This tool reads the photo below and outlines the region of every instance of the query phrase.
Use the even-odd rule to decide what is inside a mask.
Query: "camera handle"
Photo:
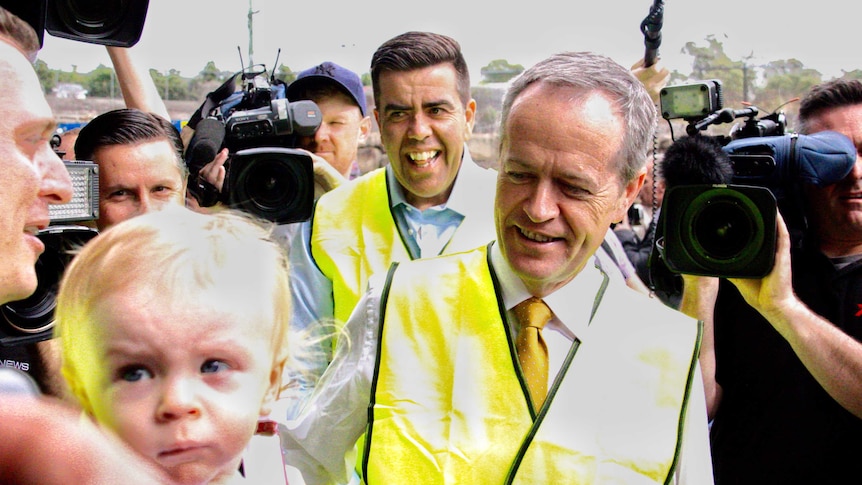
[[[738,110],[734,110],[730,108],[726,108],[715,112],[698,121],[693,122],[688,125],[686,129],[688,136],[694,136],[699,132],[705,130],[709,125],[717,124],[728,123],[739,117],[755,117],[759,112],[758,107],[750,106],[750,107]]]

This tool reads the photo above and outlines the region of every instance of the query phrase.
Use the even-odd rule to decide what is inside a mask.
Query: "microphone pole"
[[[648,15],[641,23],[640,28],[644,36],[645,51],[644,58],[644,67],[649,67],[655,64],[658,52],[661,42],[661,31],[663,24],[663,18],[664,0],[654,0],[653,4]]]

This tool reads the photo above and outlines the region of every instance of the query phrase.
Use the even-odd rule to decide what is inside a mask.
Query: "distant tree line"
[[[740,59],[730,59],[724,51],[723,44],[713,36],[707,36],[705,46],[689,41],[681,51],[693,57],[691,73],[675,71],[671,74],[670,85],[710,79],[719,79],[722,83],[725,107],[740,108],[744,103],[755,104],[764,115],[780,107],[785,111],[790,127],[794,121],[798,108],[791,101],[805,94],[810,87],[825,80],[820,72],[807,68],[797,59],[776,60],[760,65],[750,64],[751,56]],[[190,78],[181,76],[178,71],[172,69],[165,73],[150,69],[150,74],[165,100],[201,100],[236,72],[221,70],[210,60],[196,76]],[[46,94],[51,94],[53,88],[60,83],[73,83],[82,85],[91,97],[121,97],[113,68],[102,65],[87,73],[52,69],[42,60],[36,62],[36,70]],[[525,70],[523,66],[498,58],[481,69],[482,78],[474,89],[474,94],[481,107],[476,127],[492,126],[499,115],[498,109],[502,93],[501,86]],[[282,65],[275,72],[276,77],[289,83],[297,76],[289,67]],[[862,79],[862,70],[844,71],[842,77]],[[364,85],[370,85],[370,74],[364,73],[361,77]]]
[[[209,61],[203,69],[195,76],[190,78],[181,76],[179,71],[172,69],[165,73],[152,69],[148,70],[164,100],[203,100],[207,94],[237,72],[219,70],[213,61]],[[35,68],[45,93],[50,95],[55,87],[62,83],[80,84],[87,92],[90,97],[114,98],[122,97],[113,68],[101,64],[90,72],[80,74],[75,67],[71,72],[50,68],[43,60],[37,60]],[[286,66],[282,66],[275,72],[276,77],[286,82],[291,82],[297,75]]]

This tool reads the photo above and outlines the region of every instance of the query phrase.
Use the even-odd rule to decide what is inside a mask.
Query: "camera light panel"
[[[65,222],[93,220],[97,218],[99,202],[98,167],[95,163],[82,161],[64,161],[72,182],[73,194],[70,203],[58,205],[49,205],[49,214],[52,224]]]
[[[660,93],[660,100],[662,117],[666,119],[694,119],[706,116],[722,108],[721,87],[719,80],[710,80],[689,84],[663,88]]]

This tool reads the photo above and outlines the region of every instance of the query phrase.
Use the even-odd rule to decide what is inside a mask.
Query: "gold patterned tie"
[[[540,332],[551,318],[552,312],[544,301],[534,296],[514,306],[514,313],[519,325],[519,330],[516,341],[518,356],[536,410],[541,407],[547,394],[548,378],[548,353],[546,344]]]

